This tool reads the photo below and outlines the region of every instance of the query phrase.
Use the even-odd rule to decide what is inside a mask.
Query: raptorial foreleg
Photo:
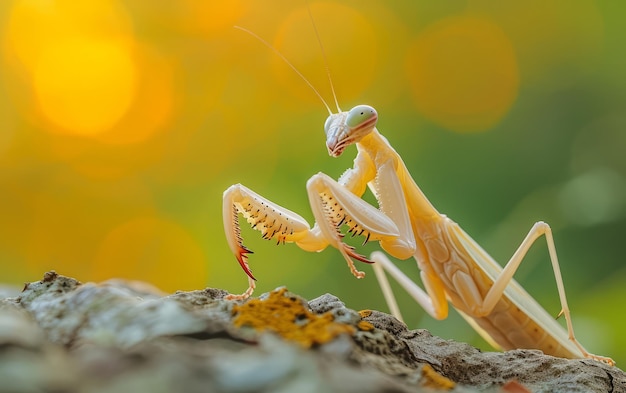
[[[368,263],[373,263],[369,259],[355,252],[354,248],[343,242],[343,235],[340,231],[342,226],[347,226],[349,233],[364,236],[366,242],[371,240],[380,241],[398,238],[400,234],[394,221],[377,208],[371,205],[342,185],[324,173],[317,173],[307,183],[307,190],[312,209],[318,225],[322,233],[332,246],[338,249],[344,257],[353,275],[358,278],[363,278],[365,273],[357,270],[354,264],[353,259]]]
[[[248,255],[253,252],[243,244],[239,219],[240,213],[251,226],[262,233],[263,239],[274,240],[279,244],[294,242],[302,248],[308,251],[321,251],[327,246],[328,242],[317,227],[311,228],[305,219],[296,213],[274,203],[239,183],[228,188],[223,194],[223,222],[228,245],[248,277],[249,287],[242,295],[229,295],[229,299],[246,299],[252,294],[255,288],[255,279],[248,263]]]

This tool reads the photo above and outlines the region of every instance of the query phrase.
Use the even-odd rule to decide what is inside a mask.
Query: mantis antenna
[[[255,33],[247,29],[240,26],[234,26],[234,28],[241,30],[247,33],[258,40],[280,57],[300,78],[308,85],[322,102],[325,107],[329,113],[329,116],[333,114],[329,106],[318,91],[290,61],[279,51],[265,40],[259,36]],[[331,89],[332,87],[332,81],[331,83]],[[333,90],[333,96],[334,94],[334,88]]]
[[[332,79],[328,62],[326,54],[319,33],[318,29],[312,14],[311,8],[306,1],[308,13],[310,17],[314,30],[317,39],[322,55],[326,72],[329,82],[332,93],[338,112],[341,112],[338,102]]]

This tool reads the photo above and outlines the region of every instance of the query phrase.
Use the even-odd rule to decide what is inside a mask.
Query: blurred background
[[[244,26],[272,43],[305,75],[333,107],[322,55],[304,1],[226,1],[7,0],[0,2],[0,282],[14,284],[38,280],[49,269],[87,281],[119,277],[149,281],[166,291],[220,287],[237,294],[246,289],[246,278],[226,245],[221,216],[222,192],[233,183],[242,183],[313,222],[304,187],[308,178],[320,170],[336,178],[353,163],[354,147],[335,160],[326,153],[323,125],[328,113],[317,97],[274,52],[232,25]],[[620,2],[574,0],[495,3],[490,1],[390,2],[346,0],[309,3],[327,58],[342,109],[365,103],[377,107],[380,118],[378,127],[402,156],[416,181],[440,211],[454,219],[498,260],[505,264],[535,221],[544,220],[552,225],[578,338],[592,351],[626,362],[626,315],[626,271],[622,246],[626,233],[626,30],[623,20],[626,5]],[[244,227],[242,236],[254,253],[249,260],[259,281],[257,295],[283,285],[310,299],[330,291],[355,309],[387,309],[373,274],[354,280],[337,250],[309,254],[292,245],[278,246],[260,239],[259,233]],[[544,239],[538,241],[515,277],[553,316],[561,309]],[[489,349],[457,314],[442,322],[433,321],[399,289],[397,293],[410,328],[425,327],[444,337],[470,341]],[[419,276],[414,262],[410,260],[397,263],[417,281]],[[371,243],[360,251],[370,253],[378,246]]]

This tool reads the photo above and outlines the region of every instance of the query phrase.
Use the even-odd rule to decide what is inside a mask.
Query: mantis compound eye
[[[324,125],[324,130],[327,135],[330,128],[333,121],[334,115],[330,115],[327,119]]]
[[[346,120],[346,124],[351,128],[359,128],[364,127],[373,128],[376,124],[378,116],[376,110],[372,107],[368,105],[359,105],[349,110]]]

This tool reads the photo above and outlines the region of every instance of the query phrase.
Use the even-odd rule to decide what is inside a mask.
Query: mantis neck
[[[441,216],[415,182],[408,171],[402,159],[389,143],[386,138],[382,135],[375,128],[372,132],[361,139],[358,143],[359,150],[368,154],[377,167],[391,159],[394,163],[395,171],[404,191],[407,205],[411,214],[414,219],[429,219],[427,220],[439,219]]]
[[[402,161],[400,157],[392,147],[384,136],[380,134],[375,127],[372,132],[362,138],[358,143],[360,149],[368,153],[374,162],[380,163],[390,159]]]

